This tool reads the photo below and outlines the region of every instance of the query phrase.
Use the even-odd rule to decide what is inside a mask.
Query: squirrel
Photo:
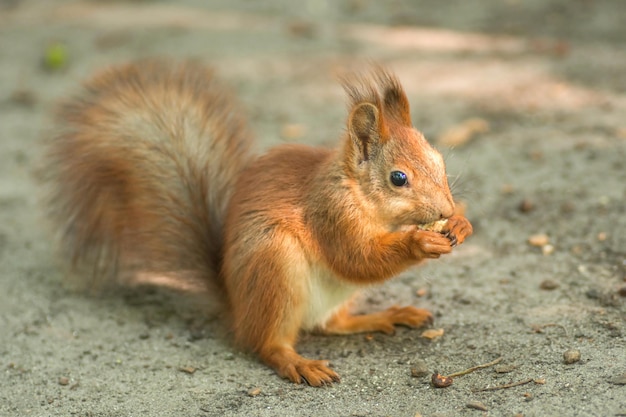
[[[359,290],[385,281],[421,261],[449,253],[472,233],[472,225],[463,215],[455,213],[455,204],[449,188],[443,158],[412,125],[408,99],[396,76],[380,65],[373,65],[369,72],[348,74],[341,81],[348,98],[347,126],[335,150],[296,144],[282,144],[259,156],[253,153],[253,136],[236,99],[217,79],[212,69],[195,61],[175,63],[161,60],[141,60],[107,69],[86,82],[81,93],[59,106],[56,134],[47,142],[43,170],[48,191],[48,213],[60,236],[61,248],[75,270],[87,268],[83,273],[112,280],[140,271],[193,274],[214,285],[226,300],[236,344],[253,353],[285,379],[318,387],[341,380],[327,361],[306,359],[295,348],[300,331],[317,331],[328,335],[367,332],[393,333],[396,326],[420,327],[432,323],[432,314],[424,309],[395,306],[378,313],[352,315],[350,302]],[[440,232],[417,226],[444,220]]]

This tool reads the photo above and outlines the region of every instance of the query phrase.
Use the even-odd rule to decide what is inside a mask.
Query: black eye
[[[398,187],[406,185],[408,181],[407,178],[406,174],[400,171],[393,171],[392,173],[391,171],[390,179],[393,185],[398,186]]]

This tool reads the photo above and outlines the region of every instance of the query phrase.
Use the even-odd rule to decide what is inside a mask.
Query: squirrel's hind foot
[[[273,368],[280,376],[293,382],[299,384],[304,382],[311,386],[318,387],[331,384],[335,382],[340,382],[340,378],[338,374],[330,368],[329,362],[324,360],[311,360],[303,357],[290,348],[273,348],[260,353],[261,359]]]

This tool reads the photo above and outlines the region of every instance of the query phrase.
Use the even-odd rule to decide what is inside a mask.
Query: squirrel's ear
[[[383,143],[388,136],[386,126],[383,121],[381,113],[377,107],[370,103],[360,103],[352,111],[349,118],[348,124],[350,136],[357,147],[359,151],[361,160],[369,160],[372,152],[375,152],[376,147]]]
[[[398,83],[395,83],[387,88],[384,93],[384,101],[385,111],[395,119],[404,125],[410,127],[412,124],[410,113],[410,105],[407,96]]]

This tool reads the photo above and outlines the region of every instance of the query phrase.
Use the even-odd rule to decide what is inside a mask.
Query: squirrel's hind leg
[[[309,274],[307,261],[302,252],[296,239],[291,238],[289,234],[274,230],[271,238],[247,244],[255,249],[247,253],[233,251],[233,256],[226,256],[225,273],[234,319],[235,336],[239,344],[257,353],[261,360],[276,371],[280,376],[296,383],[307,383],[312,386],[321,386],[339,381],[339,375],[331,369],[327,361],[306,359],[295,351],[295,345],[302,326],[303,316],[309,296],[307,283],[302,277]]]
[[[433,319],[432,313],[427,310],[409,306],[401,307],[393,306],[383,311],[375,313],[360,315],[352,315],[349,311],[348,306],[344,306],[335,313],[326,323],[321,330],[328,334],[345,334],[369,332],[380,332],[391,334],[395,333],[395,326],[401,325],[414,328],[428,325],[432,323]]]

